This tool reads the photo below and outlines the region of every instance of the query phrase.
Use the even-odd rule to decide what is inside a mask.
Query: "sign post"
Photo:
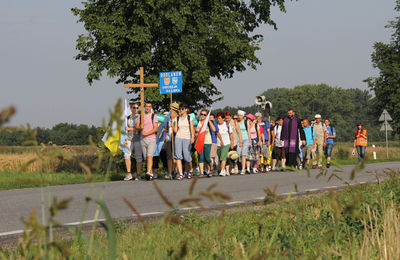
[[[170,72],[161,72],[160,75],[160,94],[170,94],[170,111],[172,112],[171,106],[173,102],[172,95],[174,93],[181,93],[182,91],[182,71],[174,71]],[[172,154],[174,158],[174,142],[172,141]],[[172,130],[172,135],[171,140],[174,140],[173,139],[174,133]],[[172,119],[171,117],[171,121],[172,123]]]
[[[389,158],[388,145],[388,131],[393,131],[393,130],[388,122],[388,121],[392,121],[392,119],[390,115],[389,114],[385,108],[379,119],[380,122],[383,122],[383,124],[380,130],[381,131],[385,131],[386,141],[386,146],[387,158]]]

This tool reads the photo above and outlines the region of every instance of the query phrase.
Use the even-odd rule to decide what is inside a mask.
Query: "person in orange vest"
[[[365,159],[365,152],[367,145],[368,140],[367,135],[367,130],[363,128],[363,124],[362,123],[358,123],[357,126],[357,130],[355,136],[354,144],[354,148],[356,149],[358,154],[358,158],[359,162],[360,162]]]

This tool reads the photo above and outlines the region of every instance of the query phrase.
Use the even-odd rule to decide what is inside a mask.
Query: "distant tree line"
[[[379,124],[375,105],[372,101],[372,96],[368,90],[355,89],[345,89],[338,87],[332,87],[325,84],[305,84],[307,85],[297,86],[291,89],[287,88],[278,88],[270,89],[261,94],[265,96],[272,104],[271,115],[271,119],[274,120],[279,116],[283,117],[287,115],[287,111],[290,107],[294,109],[299,118],[304,118],[313,119],[316,114],[321,114],[323,118],[329,119],[337,132],[337,141],[352,141],[354,137],[357,122],[362,122],[368,131],[370,141],[384,141],[384,132],[380,132],[381,122]],[[256,105],[244,107],[227,107],[216,110],[213,112],[224,111],[236,112],[239,108],[248,113],[254,113],[261,109]],[[393,133],[390,138],[398,140],[399,136]]]
[[[85,145],[89,144],[89,136],[92,136],[94,142],[98,143],[101,139],[103,132],[102,128],[93,126],[89,126],[82,124],[78,125],[67,123],[60,123],[50,128],[45,128],[39,127],[33,128],[31,132],[35,135],[38,144],[42,143],[46,144],[50,143],[58,145]],[[27,130],[21,129],[3,128],[0,132],[0,145],[4,145],[15,146],[23,145],[26,140],[31,138],[27,136]]]

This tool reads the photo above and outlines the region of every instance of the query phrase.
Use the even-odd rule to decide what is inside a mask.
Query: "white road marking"
[[[243,202],[245,201],[232,201],[234,202],[229,202],[225,204],[230,205],[245,203]]]
[[[166,212],[150,212],[148,213],[141,213],[142,216],[155,215],[162,214]],[[136,216],[135,214],[134,216]]]
[[[14,230],[16,231],[12,231],[0,233],[0,237],[3,236],[13,235],[17,234],[21,234],[25,231],[21,230]]]
[[[74,222],[63,224],[69,226],[74,226],[84,224],[88,224],[93,223],[95,222],[94,218],[93,220],[87,220],[80,222]],[[101,222],[105,221],[105,219],[97,219],[97,222]]]

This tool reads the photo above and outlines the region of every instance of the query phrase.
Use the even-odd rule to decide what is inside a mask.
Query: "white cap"
[[[316,114],[315,116],[316,120],[318,118],[322,118],[320,114]]]
[[[238,112],[238,116],[239,115],[245,116],[246,112],[242,110],[238,110],[237,114]]]
[[[262,117],[262,114],[260,112],[256,112],[255,115],[255,117]]]

